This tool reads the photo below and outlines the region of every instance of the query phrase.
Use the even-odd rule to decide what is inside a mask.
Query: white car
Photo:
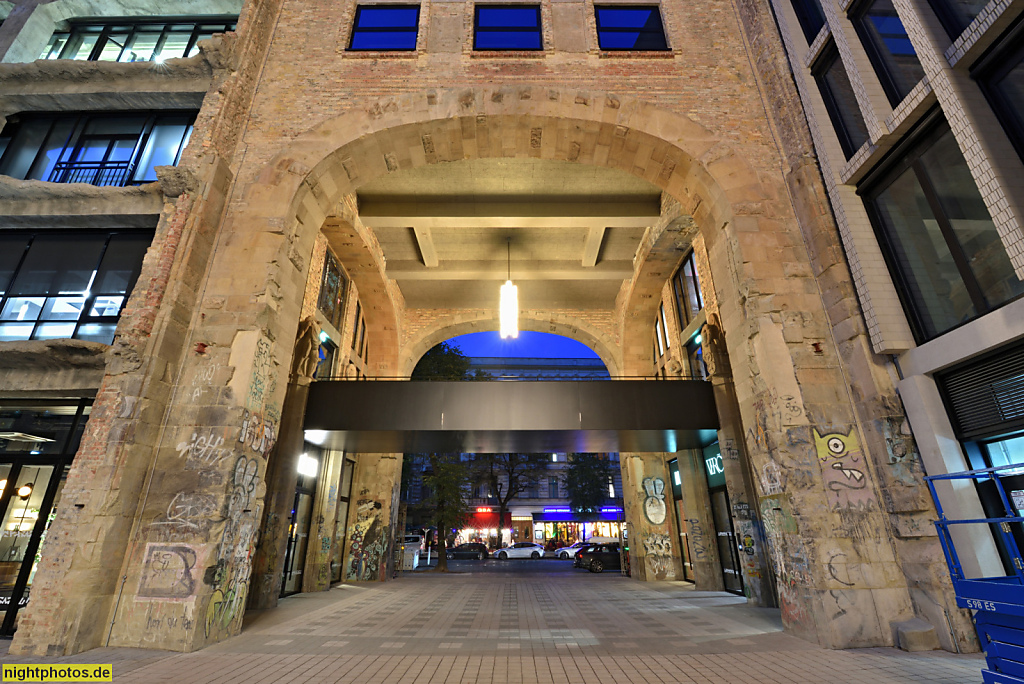
[[[494,555],[497,559],[504,560],[512,558],[528,558],[537,559],[545,556],[545,550],[541,545],[530,542],[520,542],[498,550]]]
[[[570,546],[561,548],[557,550],[557,558],[562,559],[567,559],[574,558],[580,549],[591,544],[591,542],[579,541]]]

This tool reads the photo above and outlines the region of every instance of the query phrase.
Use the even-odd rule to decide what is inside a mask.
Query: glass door
[[[725,488],[718,488],[710,492],[713,518],[715,523],[717,543],[722,567],[725,589],[731,593],[743,594],[743,581],[739,555],[731,520],[728,494]]]
[[[352,482],[352,477],[355,465],[355,461],[346,458],[343,462],[339,491],[332,549],[331,570],[331,583],[340,582],[342,578],[346,536],[347,538],[347,521],[350,503],[350,498]]]

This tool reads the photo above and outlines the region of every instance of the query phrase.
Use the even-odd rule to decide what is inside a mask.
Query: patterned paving
[[[444,575],[417,573],[386,584],[345,585],[323,594],[290,597],[277,610],[249,615],[242,635],[197,653],[183,654],[127,649],[101,649],[58,661],[115,662],[115,682],[263,682],[442,683],[541,683],[766,682],[863,682],[872,684],[918,682],[961,684],[981,681],[982,659],[978,655],[961,656],[940,652],[909,654],[891,649],[828,651],[782,633],[777,611],[748,607],[744,599],[726,594],[694,591],[683,583],[642,584],[613,574],[591,575],[556,561],[460,563],[468,572]],[[5,663],[26,660],[2,656]]]

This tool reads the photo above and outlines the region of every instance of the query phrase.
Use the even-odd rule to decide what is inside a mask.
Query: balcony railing
[[[106,161],[96,162],[75,161],[71,162],[56,162],[49,178],[49,182],[66,183],[85,183],[98,186],[115,186],[122,187],[129,184],[135,165],[130,161]]]

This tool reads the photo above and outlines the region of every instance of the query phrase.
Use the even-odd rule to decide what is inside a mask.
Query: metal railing
[[[638,381],[665,382],[684,380],[706,381],[706,378],[697,377],[689,375],[667,377],[653,376],[606,376],[558,377],[492,376],[485,378],[468,377],[457,380],[452,380],[440,378],[420,378],[385,376],[363,376],[359,377],[333,376],[316,377],[315,381],[385,382],[406,382],[410,381],[427,382],[485,382],[489,381],[512,382],[550,382],[554,381],[573,382],[594,382],[628,380]]]
[[[925,477],[939,516],[935,523],[953,582],[966,579],[963,569],[950,533],[950,525],[987,524],[1002,540],[1005,550],[1011,559],[1013,573],[999,579],[1004,582],[1016,578],[1017,583],[1024,585],[1024,560],[1022,560],[1020,548],[1014,535],[1014,525],[1019,534],[1024,528],[1020,527],[1024,522],[1024,515],[1012,515],[1024,509],[1024,490],[1010,492],[1020,495],[1019,505],[1008,496],[1001,476],[1007,476],[1024,474],[1024,464],[1012,464],[990,468],[929,476]],[[1005,515],[992,517],[955,519],[946,518],[940,499],[935,488],[935,482],[954,480],[993,481],[1002,504]]]
[[[122,187],[129,184],[135,166],[133,162],[127,161],[102,161],[98,162],[71,161],[69,162],[56,162],[48,180],[57,183],[84,183],[99,186],[113,186]]]

